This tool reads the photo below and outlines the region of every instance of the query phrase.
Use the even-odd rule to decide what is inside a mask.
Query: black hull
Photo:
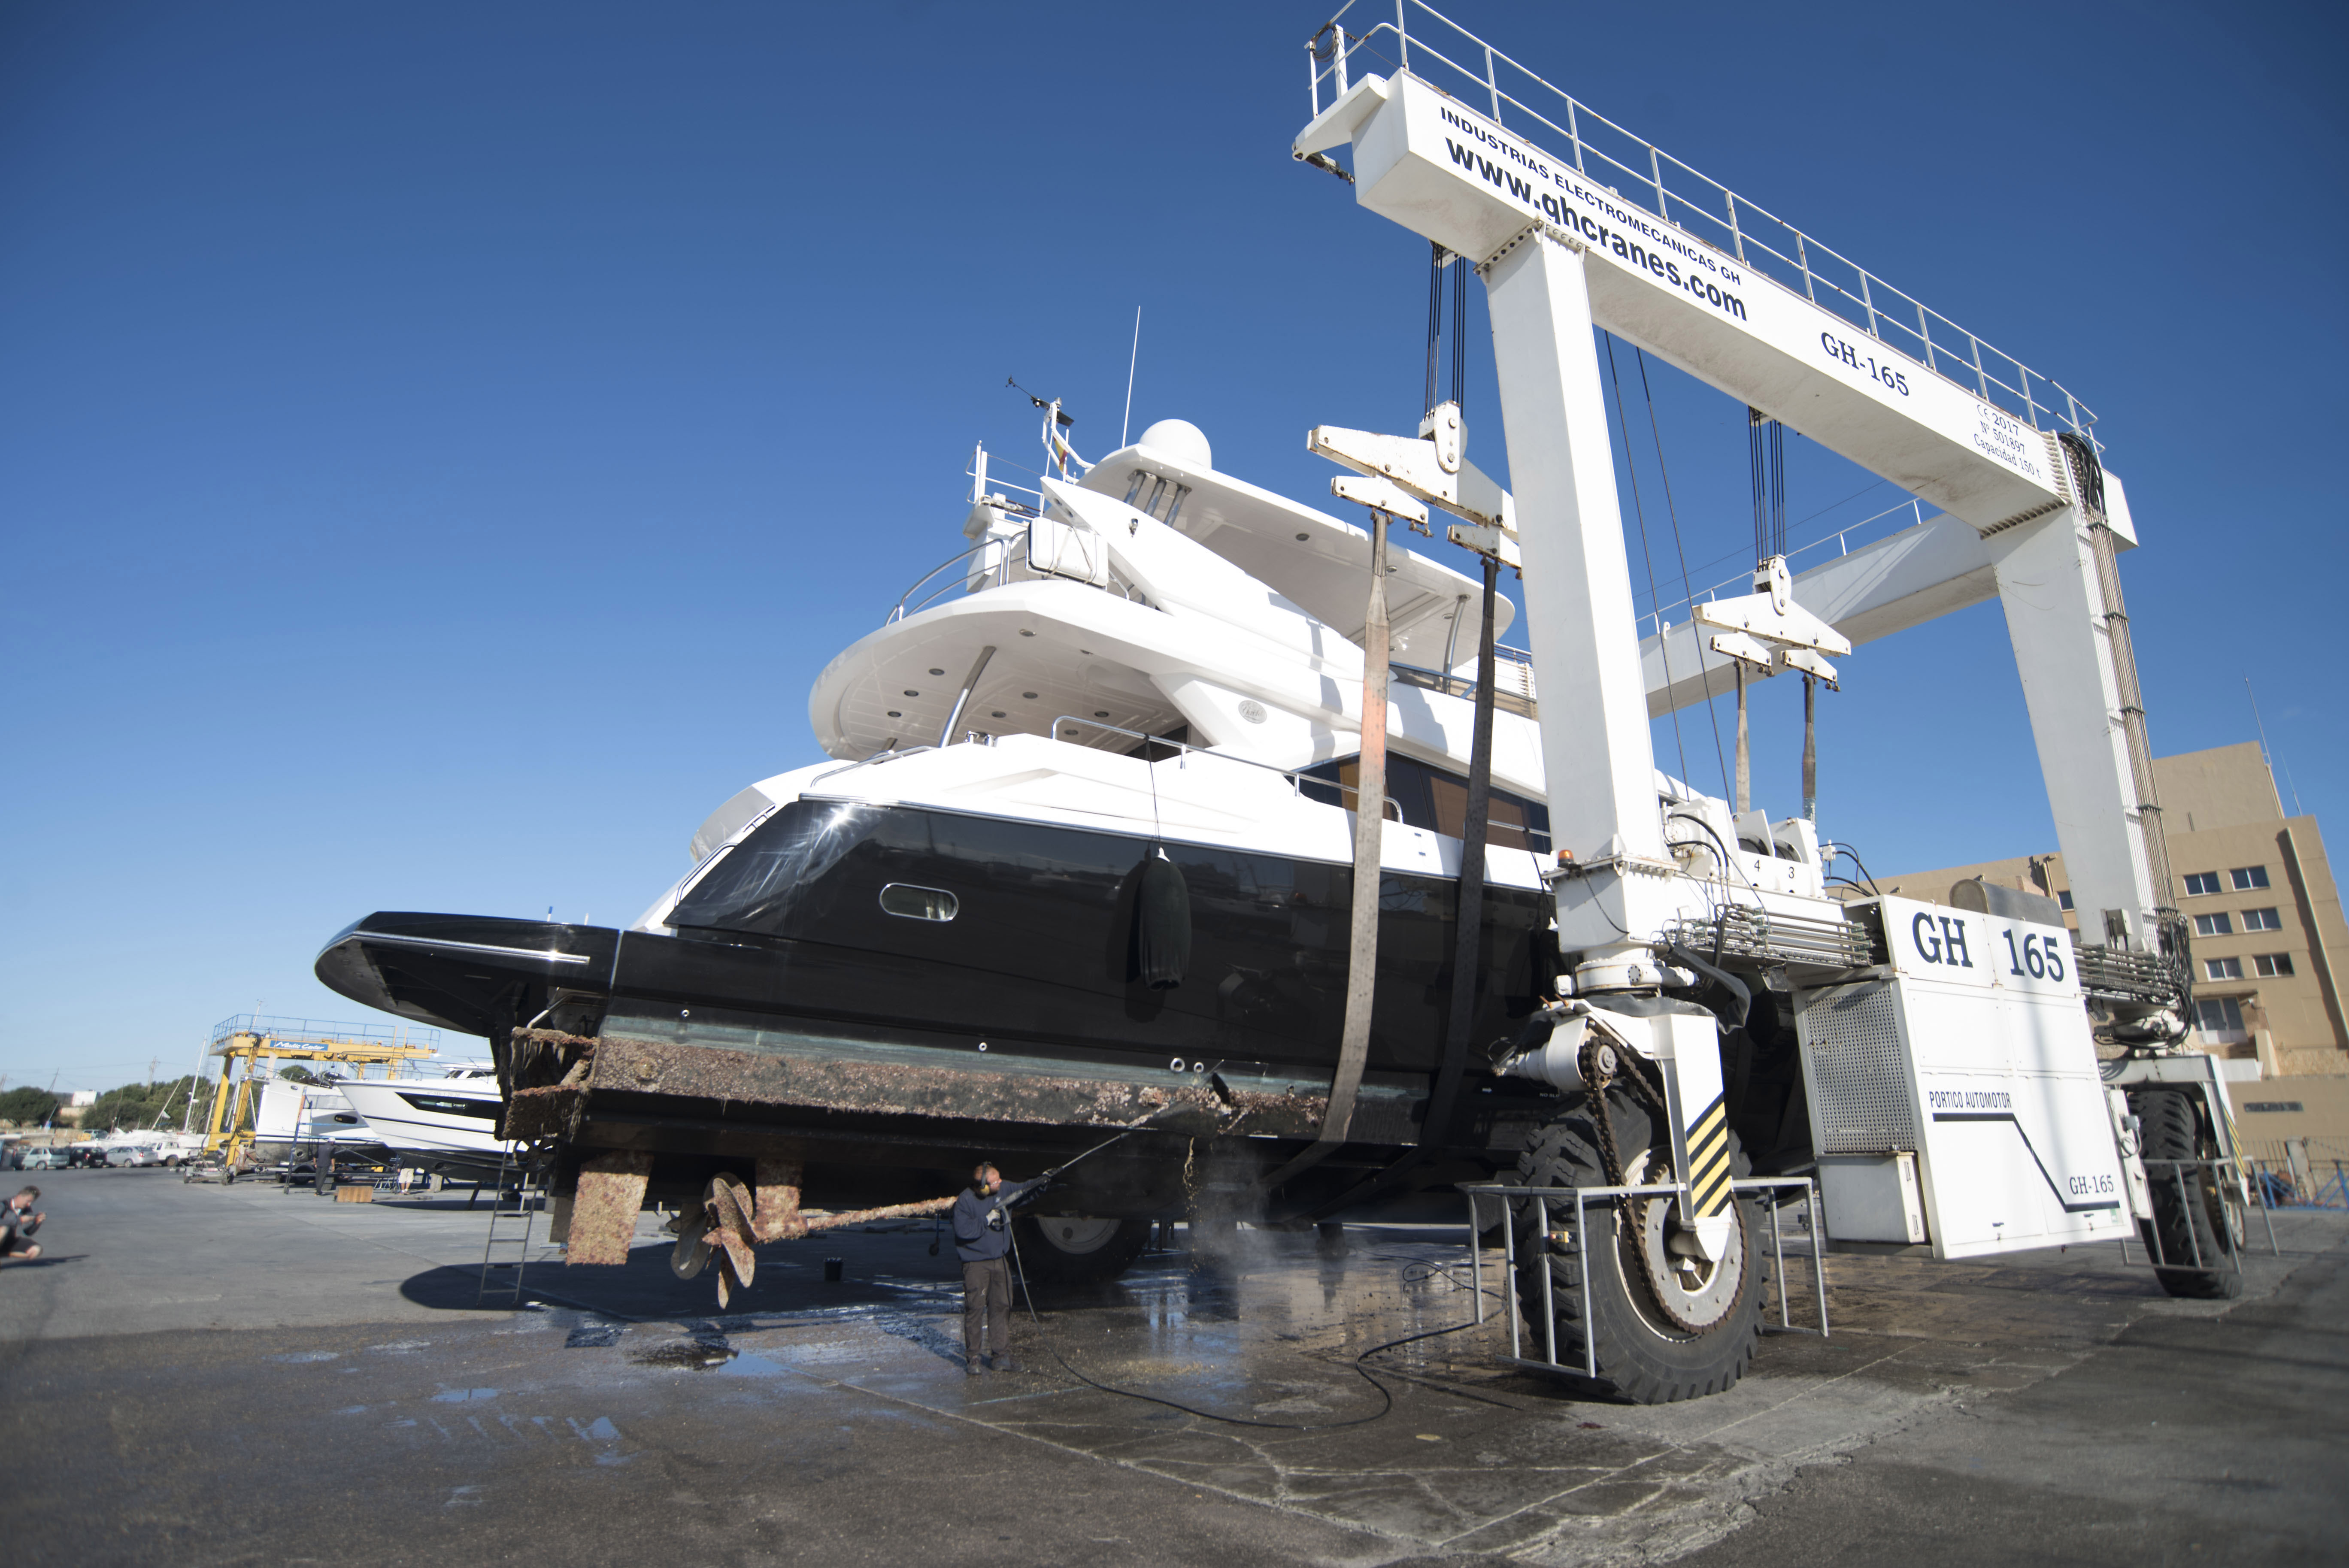
[[[907,1120],[827,1096],[845,1073],[958,1072],[962,1079],[1115,1084],[1131,1092],[1216,1080],[1259,1099],[1326,1095],[1342,1022],[1351,870],[1343,865],[1164,842],[1188,889],[1190,954],[1179,985],[1154,989],[1141,978],[1135,889],[1150,842],[1138,837],[899,807],[802,801],[786,808],[708,872],[677,909],[675,935],[484,917],[378,913],[336,936],[316,961],[323,983],[373,1007],[492,1040],[512,1090],[535,1087],[543,1074],[509,1062],[507,1033],[534,1022],[627,1047],[663,1065],[696,1049],[797,1065],[760,1089],[664,1066],[659,1088],[624,1093],[598,1063],[598,1091],[568,1124],[585,1143],[678,1150],[727,1146],[709,1102],[727,1105],[722,1121],[823,1128],[861,1161],[910,1130]],[[1450,999],[1456,884],[1448,879],[1386,874],[1372,1038],[1354,1140],[1390,1147],[1419,1141],[1416,1118],[1439,1063]],[[1554,974],[1547,895],[1506,887],[1488,889],[1473,1039],[1476,1047],[1511,1033]],[[998,1142],[1007,1119],[985,1092],[958,1112],[950,1094],[917,1113],[947,1144]],[[892,885],[952,895],[952,919],[905,918],[885,910],[880,894]],[[1273,1128],[1281,1138],[1309,1132],[1310,1116]],[[1071,1112],[1084,1133],[1104,1122]]]
[[[678,909],[678,936],[486,917],[382,913],[348,928],[320,954],[316,972],[328,986],[367,1005],[469,1034],[489,1036],[546,1007],[558,989],[606,997],[632,1015],[721,1008],[745,1024],[843,1026],[888,1036],[1010,1038],[1054,1054],[1112,1052],[1148,1062],[1175,1054],[1319,1069],[1334,1063],[1343,1014],[1350,867],[1174,842],[1162,847],[1189,886],[1191,956],[1180,985],[1154,990],[1134,972],[1134,872],[1153,846],[1143,838],[907,808],[802,802],[786,809],[707,874]],[[1381,936],[1370,1066],[1372,1072],[1430,1073],[1437,1063],[1449,997],[1456,885],[1447,879],[1389,872],[1382,880]],[[1488,888],[1475,1034],[1495,1038],[1531,1010],[1550,977],[1548,897],[1528,889]],[[901,918],[885,912],[878,895],[890,885],[946,891],[957,905],[947,922]]]

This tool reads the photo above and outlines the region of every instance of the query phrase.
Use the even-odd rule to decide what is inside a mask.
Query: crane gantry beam
[[[1323,108],[1317,67],[1314,118],[1292,145],[1297,157],[1330,165],[1326,151],[1350,144],[1356,201],[1475,263],[1487,287],[1556,841],[1582,863],[1617,868],[1575,886],[1586,908],[1561,907],[1561,934],[1604,950],[1654,927],[1666,880],[1643,871],[1662,854],[1649,784],[1653,754],[1644,720],[1707,686],[1704,654],[1644,671],[1591,329],[1610,331],[1940,508],[1973,537],[1915,538],[1870,558],[1909,584],[1869,583],[1850,565],[1806,573],[1796,599],[1829,624],[1865,614],[1885,630],[1977,602],[1994,587],[2003,607],[2061,843],[2083,910],[2107,911],[2106,936],[2148,948],[2172,891],[2157,885],[2158,819],[2132,770],[2128,706],[2135,674],[2119,669],[2098,583],[2097,529],[2135,543],[2116,484],[2092,511],[2058,434],[2086,436],[2084,409],[2023,370],[2022,417],[1995,401],[1980,340],[1964,335],[1975,384],[1961,386],[1930,311],[1914,307],[1921,361],[1899,352],[1857,272],[1867,330],[1822,304],[1806,259],[1800,291],[1751,265],[1730,197],[1731,251],[1673,221],[1696,214],[1667,191],[1662,155],[1647,146],[1652,211],[1593,172],[1571,98],[1544,125],[1548,144],[1501,124],[1504,99],[1485,49],[1492,115],[1406,69],[1347,82],[1341,32],[1331,102]],[[1430,58],[1426,46],[1385,23],[1406,61]]]

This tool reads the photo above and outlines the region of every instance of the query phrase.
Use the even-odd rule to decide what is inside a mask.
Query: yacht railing
[[[1033,515],[1041,511],[1047,500],[1040,488],[1002,482],[996,475],[999,469],[1008,467],[1040,479],[1046,477],[1033,470],[986,454],[982,446],[975,452],[973,461],[966,466],[966,477],[974,480],[974,502],[982,495],[986,500],[1016,512]],[[1030,500],[1012,500],[1013,492]]]
[[[1133,603],[1148,604],[1147,596],[1110,562],[1102,563],[1107,583],[1096,583],[1063,571],[1035,567],[1030,559],[1028,535],[984,539],[931,570],[901,596],[883,624],[892,624],[959,593],[974,593],[1019,581],[1063,580],[1095,587]],[[994,556],[974,568],[972,560],[992,552]],[[961,567],[960,573],[937,580]]]
[[[1531,692],[1529,660],[1523,665],[1496,665],[1495,707],[1528,718],[1538,718],[1537,697]],[[1390,669],[1394,677],[1404,684],[1468,700],[1475,699],[1478,683],[1466,677],[1400,663],[1391,663]],[[1526,671],[1523,690],[1513,690],[1505,683],[1504,668],[1521,667]]]
[[[1299,770],[1283,769],[1098,720],[1064,714],[1054,719],[1048,734],[1058,740],[1061,725],[1075,725],[1133,738],[1153,745],[1166,747],[1188,757],[1194,755],[1270,772],[1288,779],[1293,793],[1301,794],[1305,781],[1340,790],[1341,796],[1352,792],[1336,781],[1309,775]],[[1382,815],[1400,822],[1402,819],[1400,803],[1391,797],[1383,801]]]
[[[2061,385],[2023,365],[1771,212],[1606,119],[1420,0],[1394,0],[1392,20],[1380,19],[1358,36],[1343,25],[1350,13],[1367,24],[1373,13],[1366,0],[1350,0],[1308,42],[1309,103],[1316,118],[1366,72],[1407,72],[1478,110],[1564,161],[1623,201],[1682,229],[1758,273],[1769,276],[1933,372],[2044,431],[2065,427],[2092,438],[2095,416]]]
[[[932,745],[918,745],[910,747],[890,748],[863,758],[849,762],[812,778],[801,791],[803,795],[817,784],[839,775],[920,753],[939,749]]]

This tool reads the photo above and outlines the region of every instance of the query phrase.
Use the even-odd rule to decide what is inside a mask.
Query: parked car
[[[72,1162],[70,1159],[71,1150],[62,1147],[42,1146],[24,1150],[23,1170],[57,1170],[68,1168]]]
[[[106,1150],[88,1145],[74,1145],[67,1149],[66,1168],[109,1168],[112,1162]]]

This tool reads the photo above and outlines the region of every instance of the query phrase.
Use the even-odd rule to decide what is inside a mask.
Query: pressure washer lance
[[[1056,1180],[1071,1167],[1136,1133],[1147,1130],[1151,1121],[1174,1107],[1168,1107],[1154,1112],[1100,1143],[1063,1162],[1042,1172],[1047,1184]],[[927,1253],[934,1257],[939,1254],[942,1237],[943,1220],[934,1221],[934,1235]]]

